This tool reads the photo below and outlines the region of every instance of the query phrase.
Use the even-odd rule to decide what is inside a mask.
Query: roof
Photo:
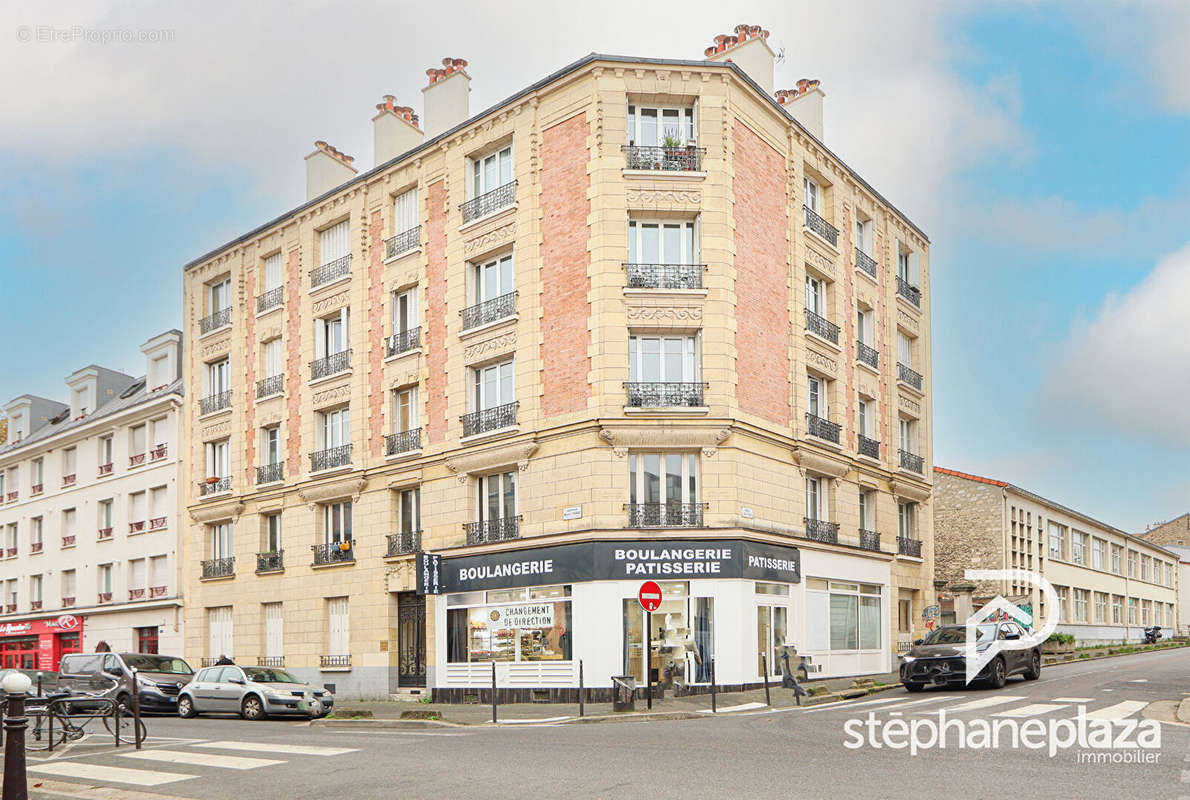
[[[430,148],[462,129],[491,114],[495,113],[554,82],[598,61],[707,69],[729,69],[766,99],[772,107],[839,162],[854,180],[871,193],[928,242],[930,237],[799,122],[772,96],[763,89],[733,61],[714,62],[702,60],[648,58],[590,53],[438,135],[410,150],[355,176],[350,180],[300,205],[185,264],[182,271],[187,271],[226,250],[253,238],[352,185],[369,180],[378,174],[415,155]]]
[[[1005,482],[972,474],[949,469],[935,466],[932,470],[936,473],[942,473],[978,482],[1001,487],[1006,487],[1011,485]]]
[[[1163,548],[1179,557],[1179,561],[1186,563],[1190,563],[1190,546],[1180,545],[1162,545]]]

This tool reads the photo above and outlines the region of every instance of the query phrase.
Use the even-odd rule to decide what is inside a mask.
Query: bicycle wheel
[[[134,720],[130,711],[122,707],[119,722],[119,730],[118,737],[120,742],[134,744],[135,738]],[[115,729],[115,714],[111,713],[103,716],[103,724],[108,733],[113,736],[117,735]],[[139,723],[141,742],[145,741],[147,737],[147,728],[142,718]]]
[[[44,714],[30,715],[30,723],[25,733],[25,750],[30,751],[43,751],[48,749],[50,745],[50,727],[49,716]],[[69,722],[55,713],[53,721],[53,747],[59,747],[66,741]]]

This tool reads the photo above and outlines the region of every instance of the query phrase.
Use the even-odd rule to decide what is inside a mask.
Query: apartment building
[[[977,603],[1000,594],[1031,605],[1040,621],[1057,615],[1057,631],[1074,635],[1079,642],[1088,644],[1143,640],[1143,629],[1156,624],[1172,630],[1178,627],[1179,556],[1157,545],[1009,483],[935,466],[935,567],[937,580],[953,585],[965,583],[964,569],[1020,569],[1038,573],[1054,585],[1059,605],[1051,610],[1036,587],[1019,581],[975,582]],[[944,619],[952,606],[944,592],[941,605]]]
[[[816,80],[773,93],[773,54],[760,27],[743,25],[691,61],[588,55],[475,116],[468,111],[470,76],[461,58],[429,70],[422,115],[386,96],[374,116],[375,167],[360,173],[351,158],[323,141],[306,159],[308,202],[185,266],[187,379],[202,391],[188,401],[187,655],[276,664],[349,697],[384,697],[399,689],[460,698],[492,682],[521,700],[533,692],[573,695],[582,661],[587,687],[609,687],[611,675],[649,673],[693,688],[708,683],[711,657],[720,684],[756,684],[788,645],[811,655],[821,675],[882,673],[932,615],[930,298],[927,237],[822,143],[822,90]],[[646,621],[636,599],[642,579],[661,580],[664,605]]]
[[[0,584],[3,590],[0,624],[0,666],[55,670],[62,653],[93,650],[101,640],[117,651],[180,653],[183,643],[181,628],[179,452],[182,401],[181,332],[173,329],[155,337],[140,347],[146,361],[146,374],[138,378],[91,364],[66,378],[68,403],[24,394],[3,407],[10,427],[7,443],[0,447]]]

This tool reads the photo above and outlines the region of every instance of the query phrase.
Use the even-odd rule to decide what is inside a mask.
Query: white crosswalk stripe
[[[1022,696],[998,695],[970,701],[951,707],[923,713],[936,714],[944,711],[948,714],[955,714],[986,709],[992,707],[1021,701],[1027,699]]]
[[[142,786],[155,786],[195,778],[196,775],[117,767],[74,761],[59,762],[27,766],[27,771],[37,773],[95,781],[110,782]]]
[[[1037,704],[1031,704],[993,714],[994,717],[1013,718],[1023,718],[1037,716],[1051,712],[1059,709],[1068,708],[1069,706],[1061,704],[1051,704],[1039,703]]]
[[[223,755],[211,753],[176,750],[154,749],[147,749],[128,753],[120,753],[121,757],[150,761],[160,761],[181,764],[239,770],[245,770],[287,763],[281,760],[253,758]]]
[[[224,740],[226,741],[200,742],[194,747],[250,752],[288,754],[289,755],[336,756],[358,751],[354,748],[343,748],[301,745],[294,745]]]
[[[1119,720],[1128,717],[1147,706],[1149,702],[1139,701],[1125,701],[1107,707],[1086,713],[1086,718],[1092,720]]]
[[[959,699],[955,696],[947,695],[907,701],[883,707],[878,711],[891,711],[927,704],[957,699]]]
[[[851,703],[836,703],[820,708],[813,708],[809,709],[804,713],[816,713],[831,710],[848,710],[855,708],[878,705],[896,702],[900,698],[896,697]]]
[[[1085,697],[1059,697],[1052,700],[1055,703],[1086,703],[1093,702],[1095,698]]]

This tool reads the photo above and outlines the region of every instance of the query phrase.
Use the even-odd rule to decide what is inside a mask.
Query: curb
[[[1190,698],[1183,700],[1180,702],[1176,711],[1176,717],[1179,722],[1190,724]]]
[[[348,719],[322,718],[308,722],[308,726],[344,729],[370,729],[383,728],[398,729],[402,728],[411,729],[427,729],[464,727],[465,723],[456,723],[443,720],[383,719],[370,718]]]
[[[1140,651],[1127,653],[1106,654],[1083,658],[1074,657],[1074,658],[1046,663],[1043,662],[1043,667],[1047,667],[1058,666],[1067,664],[1084,663],[1100,660],[1123,657],[1143,655],[1150,653],[1171,651],[1190,647],[1190,643],[1177,646],[1170,646],[1158,648],[1152,648]]]

